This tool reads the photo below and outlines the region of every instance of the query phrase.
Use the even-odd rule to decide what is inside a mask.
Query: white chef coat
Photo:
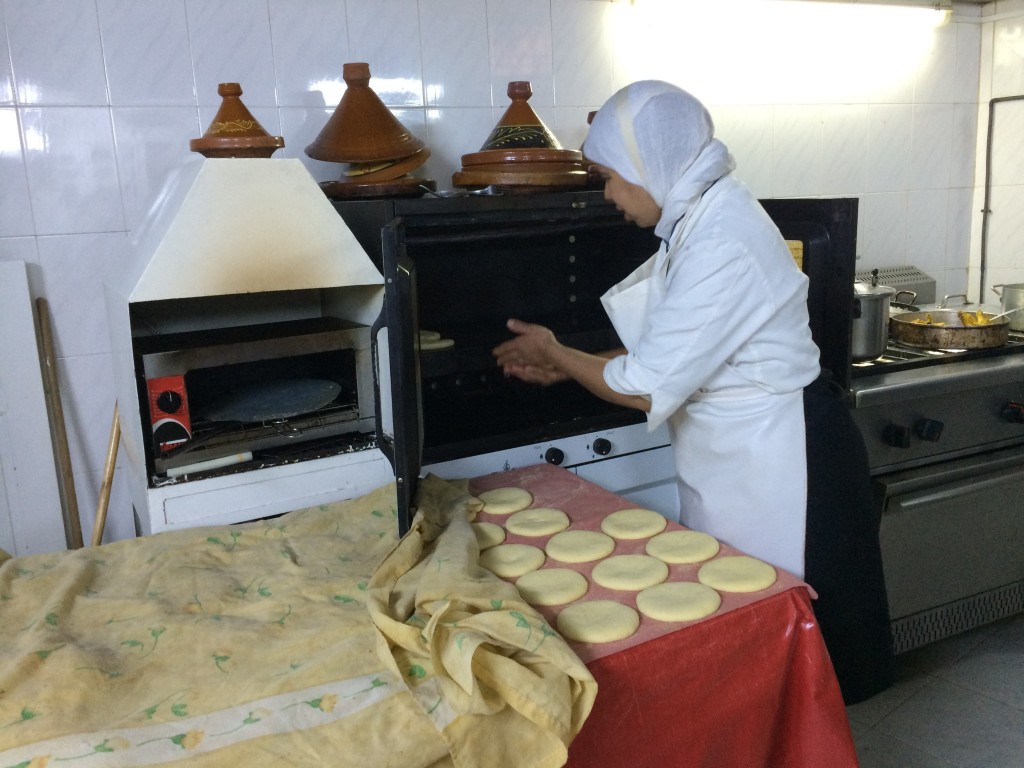
[[[802,389],[819,375],[818,351],[811,337],[806,306],[807,282],[770,218],[741,183],[726,175],[711,187],[674,230],[669,244],[601,299],[628,353],[606,363],[603,377],[610,388],[624,394],[650,396],[649,428],[669,422],[678,476],[681,523],[798,575],[803,576],[807,485]]]

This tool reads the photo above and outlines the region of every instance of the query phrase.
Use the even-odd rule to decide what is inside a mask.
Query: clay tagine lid
[[[558,150],[562,148],[558,140],[527,102],[532,95],[532,84],[528,81],[510,81],[506,92],[512,102],[482,146],[481,150],[534,148]]]
[[[326,162],[353,163],[370,163],[407,158],[425,148],[424,142],[412,135],[392,114],[370,87],[370,70],[367,62],[344,63],[343,74],[347,87],[336,109],[317,137],[304,151],[309,157]]]
[[[528,104],[533,89],[528,81],[511,81],[508,86],[508,94],[512,102],[479,151],[462,156],[463,169],[452,176],[454,186],[474,188],[497,186],[523,191],[566,189],[586,184],[587,174],[582,165],[581,151],[565,149]]]
[[[190,140],[190,149],[209,158],[239,157],[252,158],[268,158],[278,149],[284,146],[284,139],[280,136],[270,136],[244,105],[241,100],[242,89],[239,83],[220,83],[217,92],[222,98],[222,103],[210,126],[202,138]]]

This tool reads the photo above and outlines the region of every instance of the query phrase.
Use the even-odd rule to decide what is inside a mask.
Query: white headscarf
[[[583,147],[583,153],[590,161],[612,169],[626,180],[645,189],[662,209],[662,216],[655,228],[656,235],[667,241],[676,225],[714,182],[734,169],[735,163],[726,146],[713,137],[714,128],[710,114],[698,100],[684,90],[663,81],[647,80],[633,83],[616,92],[595,115]]]

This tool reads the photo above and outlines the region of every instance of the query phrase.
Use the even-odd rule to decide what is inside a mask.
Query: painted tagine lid
[[[583,167],[581,151],[565,149],[528,103],[533,88],[528,81],[513,81],[508,84],[507,93],[512,102],[478,152],[462,155],[463,169],[453,175],[453,186],[476,188],[491,186],[509,187],[514,191],[548,190],[584,186],[587,180],[587,174]]]
[[[190,149],[209,158],[241,157],[246,158],[268,158],[278,149],[286,145],[282,136],[270,136],[241,101],[242,88],[239,83],[220,83],[217,92],[222,98],[222,103],[208,129],[202,138],[190,140]]]

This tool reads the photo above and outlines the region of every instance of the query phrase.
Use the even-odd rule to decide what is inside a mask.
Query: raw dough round
[[[498,515],[510,514],[528,508],[533,501],[533,496],[527,490],[517,487],[500,487],[477,494],[477,498],[484,502],[483,512]]]
[[[708,562],[701,566],[698,572],[698,580],[705,585],[724,592],[752,592],[764,589],[775,583],[777,576],[775,569],[767,563],[748,555],[722,557]]]
[[[556,621],[558,631],[567,639],[589,643],[604,643],[624,639],[636,632],[640,622],[639,614],[634,609],[613,600],[594,600],[574,603],[562,610]]]
[[[470,523],[481,551],[502,543],[506,536],[505,531],[501,526],[490,522],[481,521],[481,522]]]
[[[630,508],[617,511],[605,516],[601,523],[601,529],[607,534],[617,539],[630,540],[646,538],[662,532],[667,524],[667,519],[653,510],[638,508]]]
[[[587,580],[582,574],[567,568],[543,568],[525,574],[515,582],[524,600],[533,605],[547,606],[564,604],[572,602],[583,596],[588,588]]]
[[[554,508],[539,507],[527,509],[514,513],[507,519],[505,526],[508,531],[515,534],[526,536],[545,536],[560,532],[569,527],[570,523],[568,516],[562,511]]]
[[[599,562],[593,569],[591,577],[595,582],[610,589],[636,591],[661,583],[668,577],[669,569],[663,561],[647,555],[637,554],[624,554],[610,557]]]
[[[656,535],[647,542],[645,550],[648,554],[671,564],[678,564],[702,562],[715,556],[719,552],[720,546],[718,540],[703,532],[688,530],[673,530]]]
[[[685,582],[668,582],[655,585],[640,591],[636,598],[637,608],[641,614],[656,620],[666,622],[691,621],[703,618],[714,613],[721,606],[721,596],[713,589],[700,583]]]
[[[497,576],[504,578],[515,578],[541,567],[545,560],[544,552],[540,549],[531,545],[513,543],[509,544],[503,543],[490,548],[482,552],[480,556],[480,565],[489,570]]]
[[[454,346],[454,340],[447,338],[439,338],[441,339],[432,340],[428,339],[426,340],[420,339],[420,349],[423,351],[429,351],[446,349]]]
[[[598,560],[608,555],[614,550],[615,542],[611,537],[597,531],[581,530],[569,530],[554,534],[548,541],[545,548],[548,556],[559,561],[569,563],[580,563]]]

